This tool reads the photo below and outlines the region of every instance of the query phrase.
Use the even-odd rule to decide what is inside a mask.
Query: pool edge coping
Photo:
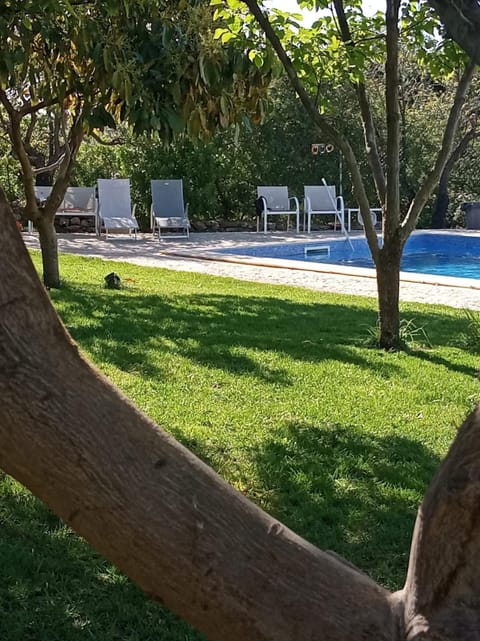
[[[255,257],[239,254],[220,253],[214,250],[196,249],[187,250],[183,249],[169,250],[161,250],[162,254],[183,258],[240,264],[255,267],[264,267],[274,269],[286,269],[294,271],[302,271],[352,277],[376,279],[376,272],[374,268],[344,267],[330,263],[319,264],[321,263],[307,264],[301,261],[276,259],[263,257]],[[416,277],[413,272],[400,271],[400,282],[406,282],[434,286],[442,286],[475,290],[480,290],[480,282],[476,285],[476,279],[470,279],[445,276],[439,277],[435,275],[422,274]]]

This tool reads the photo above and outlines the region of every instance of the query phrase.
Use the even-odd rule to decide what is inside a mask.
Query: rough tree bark
[[[476,411],[465,423],[425,497],[416,524],[406,585],[400,593],[389,593],[343,559],[315,548],[253,505],[141,413],[98,372],[85,361],[63,327],[35,273],[5,197],[0,188],[0,456],[0,467],[24,484],[98,550],[134,580],[146,592],[184,618],[213,641],[452,641],[478,641],[480,626],[480,526],[478,515],[480,496],[480,411]]]
[[[46,286],[56,288],[60,287],[61,282],[60,275],[58,253],[58,245],[54,221],[55,213],[48,216],[44,215],[37,220],[37,228],[39,233],[39,237],[42,259],[43,281]]]
[[[400,273],[403,245],[396,239],[385,244],[379,252],[376,263],[377,268],[376,273],[378,297],[379,321],[381,329],[381,333],[379,341],[379,346],[387,350],[398,347],[399,340],[400,327],[399,304],[400,282]]]
[[[479,37],[480,25],[480,3],[476,0],[428,0],[429,4],[435,9],[446,29],[447,35],[454,40],[464,49],[472,60],[480,65],[480,41]]]

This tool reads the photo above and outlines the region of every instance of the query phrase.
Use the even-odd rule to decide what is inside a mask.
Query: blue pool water
[[[456,233],[414,233],[406,243],[401,267],[402,271],[475,279],[480,279],[480,236]],[[247,246],[230,249],[217,250],[221,253],[272,258],[359,267],[373,268],[373,264],[365,238],[352,238],[351,243],[344,238],[331,240],[265,245]]]

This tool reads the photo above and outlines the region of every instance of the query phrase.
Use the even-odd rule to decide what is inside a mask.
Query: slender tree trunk
[[[400,282],[400,271],[402,252],[402,246],[398,239],[392,243],[385,239],[385,243],[379,252],[376,263],[376,267],[379,313],[380,336],[379,343],[380,347],[388,350],[401,348],[399,335],[400,325],[399,294]]]
[[[58,245],[55,227],[54,226],[54,216],[48,216],[44,215],[36,221],[37,227],[39,234],[42,258],[43,278],[44,285],[49,288],[60,288],[61,284],[60,278],[58,254]]]

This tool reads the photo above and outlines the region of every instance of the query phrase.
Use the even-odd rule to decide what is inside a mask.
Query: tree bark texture
[[[99,551],[135,581],[148,594],[181,616],[213,641],[285,641],[318,639],[320,629],[324,639],[349,641],[394,639],[396,624],[389,593],[358,570],[307,543],[252,504],[132,406],[112,385],[83,359],[51,307],[47,293],[43,292],[10,212],[0,205],[0,386],[0,467],[24,484]],[[351,620],[345,617],[344,607],[351,613]]]
[[[460,641],[478,640],[480,604],[479,566],[480,546],[478,507],[480,499],[480,416],[478,411],[467,421],[426,496],[417,522],[407,583],[404,591],[392,595],[343,559],[313,547],[251,503],[141,413],[97,371],[85,361],[63,327],[37,277],[8,206],[0,192],[0,467],[24,484],[82,536],[154,598],[184,618],[213,641]]]
[[[447,457],[439,469],[425,497],[417,517],[411,551],[408,574],[404,590],[406,636],[407,641],[439,640],[471,640],[480,638],[480,530],[479,517],[480,495],[480,414],[478,408],[465,422],[460,429]]]
[[[476,64],[480,64],[480,41],[479,37],[480,25],[480,5],[478,0],[429,0],[429,4],[435,9],[446,29],[447,36],[453,39],[469,56]]]
[[[399,331],[400,327],[399,297],[400,281],[400,270],[403,247],[399,240],[385,236],[383,245],[376,260],[376,270],[378,297],[379,317],[380,335],[379,346],[384,349],[398,349],[400,345]]]

